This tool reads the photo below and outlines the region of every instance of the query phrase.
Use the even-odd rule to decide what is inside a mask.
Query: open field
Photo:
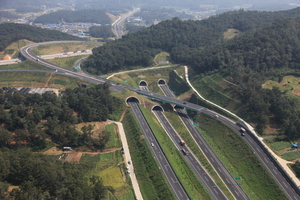
[[[240,135],[232,131],[220,122],[204,114],[197,115],[196,121],[199,125],[201,133],[214,151],[226,167],[229,170],[233,177],[242,177],[238,182],[248,195],[252,199],[256,200],[265,199],[276,199],[280,200],[287,199],[284,194],[268,172],[258,159],[253,153],[250,148],[242,139]]]
[[[160,52],[162,53],[157,54],[154,59],[154,62],[158,64],[162,63],[166,64],[169,60],[169,58],[170,54],[166,52]]]
[[[19,49],[23,47],[24,46],[25,46],[35,43],[24,39],[22,40],[17,41],[19,42],[15,42],[11,44],[4,50],[4,54],[0,55],[0,59],[1,59],[5,56],[7,55],[11,57],[13,59],[18,58],[19,54]]]
[[[59,89],[72,88],[78,87],[77,82],[83,83],[87,83],[86,82],[76,79],[65,76],[54,74],[49,73],[29,72],[1,72],[0,75],[0,87],[8,86],[9,87],[46,87]]]
[[[238,110],[241,106],[239,101],[237,100],[237,96],[234,92],[234,87],[239,87],[232,83],[226,79],[228,77],[222,77],[222,75],[218,74],[212,74],[214,75],[207,76],[200,78],[196,78],[191,81],[193,86],[194,86],[201,95],[208,100],[213,102],[225,108],[234,112]]]
[[[83,41],[82,43],[61,43],[49,44],[41,45],[32,49],[32,52],[36,54],[37,55],[45,55],[59,53],[68,52],[79,51],[89,49],[96,47],[94,44],[87,43]]]
[[[37,63],[33,62],[29,60],[25,60],[27,61],[23,61],[19,63],[8,65],[2,65],[0,66],[0,70],[42,70],[53,71],[53,69],[51,69]]]
[[[183,158],[183,157],[179,150],[175,146],[167,134],[156,119],[151,112],[141,107],[143,113],[160,144],[166,156],[175,172],[183,186],[189,195],[193,199],[210,199],[209,195],[205,190],[200,182],[196,177]]]
[[[51,59],[47,60],[49,62],[60,66],[65,68],[70,69],[74,71],[78,71],[74,68],[74,64],[79,60],[82,58],[87,57],[87,55],[81,55],[77,56],[71,56],[71,57],[55,59]]]
[[[295,149],[293,150],[284,152],[283,154],[282,152],[282,158],[286,160],[291,161],[299,158],[300,156],[300,151],[297,150],[299,149]]]
[[[269,80],[265,82],[262,86],[264,88],[271,89],[274,87],[278,87],[280,91],[285,92],[288,94],[294,95],[295,96],[300,97],[300,77],[298,77],[291,75],[287,75],[289,76],[284,76],[281,82],[279,83],[275,81]]]
[[[115,148],[122,147],[122,145],[119,135],[117,131],[117,127],[116,124],[110,124],[106,126],[106,131],[109,133],[110,137],[108,142],[107,143],[107,144],[106,148]]]
[[[240,31],[236,29],[229,29],[222,35],[224,35],[224,39],[231,39],[237,35],[241,34],[240,33]]]

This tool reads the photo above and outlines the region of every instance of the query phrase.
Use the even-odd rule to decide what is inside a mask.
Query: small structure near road
[[[291,147],[295,149],[296,148],[298,148],[298,144],[292,144],[294,143],[290,144],[293,145]]]
[[[63,147],[63,151],[72,151],[72,148],[70,147]]]

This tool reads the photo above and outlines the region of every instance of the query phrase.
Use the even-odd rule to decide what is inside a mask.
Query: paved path
[[[189,67],[185,66],[185,75],[186,81],[189,85],[200,98],[209,103],[221,109],[234,116],[245,124],[250,131],[254,133],[254,134],[269,151],[277,161],[288,174],[292,180],[296,183],[299,188],[300,186],[300,182],[299,180],[293,172],[288,166],[287,164],[292,163],[290,162],[285,160],[280,157],[276,154],[263,142],[263,138],[259,136],[258,136],[253,127],[241,118],[233,113],[214,103],[207,100],[202,96],[198,92],[192,85],[189,80],[188,75],[188,68]]]
[[[115,73],[107,77],[106,79],[109,79],[116,75],[126,73],[141,71],[156,69],[164,68],[173,67],[177,65],[168,65],[166,66],[157,66],[146,68],[139,69],[133,70],[129,70]]]
[[[130,175],[131,180],[135,195],[137,200],[143,200],[142,194],[141,194],[139,186],[134,172],[134,168],[133,163],[132,163],[127,141],[125,133],[123,127],[122,123],[118,122],[113,122],[117,124],[120,136],[122,143],[124,154],[124,156],[126,167],[128,167],[130,172],[129,177]],[[130,160],[131,164],[128,164],[128,160],[129,162]]]

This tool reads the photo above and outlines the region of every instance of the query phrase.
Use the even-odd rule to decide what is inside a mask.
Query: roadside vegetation
[[[0,70],[40,70],[53,71],[53,69],[48,68],[37,63],[33,62],[29,60],[25,60],[27,61],[23,61],[15,64],[7,65],[0,65]]]
[[[192,137],[187,130],[177,114],[173,111],[168,111],[163,113],[168,117],[168,119],[174,127],[180,136],[185,142],[187,146],[191,149],[194,154],[205,168],[208,172],[213,178],[216,182],[216,184],[220,187],[227,197],[233,200],[234,198],[226,186],[219,177],[211,165],[205,157],[195,142]]]
[[[0,75],[0,87],[46,87],[53,88],[61,90],[66,90],[64,89],[68,88],[72,89],[78,87],[78,83],[87,84],[89,84],[87,82],[70,77],[60,75],[56,74],[47,73],[33,72],[1,72]]]
[[[181,153],[175,146],[172,141],[164,130],[159,124],[159,123],[152,113],[145,108],[141,107],[141,109],[150,126],[165,154],[168,160],[179,180],[187,192],[191,199],[210,199],[210,197],[203,187],[201,182],[198,179],[185,161]]]
[[[246,192],[251,199],[279,199],[277,200],[287,199],[284,194],[271,176],[261,163],[257,157],[253,153],[248,145],[244,143],[240,135],[234,132],[228,128],[220,122],[204,114],[199,114],[201,115],[197,115],[195,120],[199,125],[200,131],[213,150],[217,154],[219,158],[234,177],[240,177],[241,179],[237,181]]]
[[[135,166],[135,171],[139,184],[140,189],[144,199],[146,200],[159,199],[171,200],[175,199],[161,171],[149,148],[149,146],[145,140],[141,130],[131,110],[129,110],[124,117],[122,122],[125,130],[133,165]]]
[[[117,125],[113,123],[111,124],[106,125],[106,131],[109,135],[109,139],[110,138],[108,142],[107,143],[105,148],[121,148],[122,146],[122,145],[118,132],[116,131],[117,129]]]
[[[47,58],[47,62],[49,62],[60,66],[74,71],[77,71],[77,68],[76,70],[74,64],[79,60],[82,58],[87,57],[87,55],[80,55],[78,56],[73,56],[65,58],[50,59],[48,60]]]
[[[36,55],[46,55],[59,53],[68,52],[80,51],[94,48],[97,45],[89,43],[83,41],[82,43],[64,43],[46,44],[40,45],[36,47],[32,48],[32,52]]]

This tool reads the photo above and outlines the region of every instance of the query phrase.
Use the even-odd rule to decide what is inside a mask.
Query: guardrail
[[[286,172],[282,167],[277,161],[277,160],[269,151],[256,136],[254,133],[248,130],[246,130],[248,135],[250,135],[253,139],[260,147],[269,158],[270,160],[274,165],[287,181],[296,192],[300,197],[300,190],[296,183],[293,180]]]

